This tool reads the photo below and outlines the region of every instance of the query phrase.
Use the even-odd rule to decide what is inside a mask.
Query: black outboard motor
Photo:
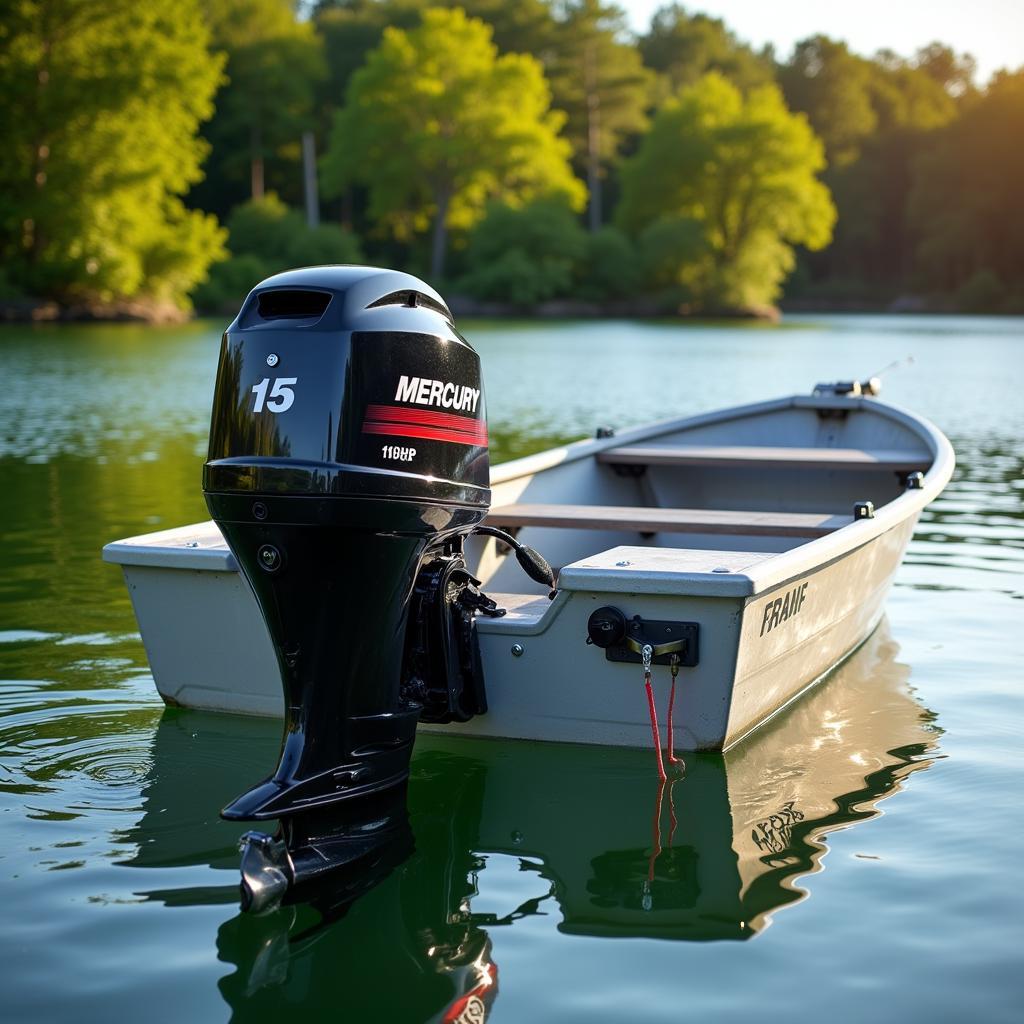
[[[227,820],[281,820],[277,837],[249,832],[243,840],[243,906],[272,907],[291,886],[300,886],[337,867],[372,858],[381,846],[407,834],[404,793],[417,720],[464,721],[487,710],[473,613],[502,613],[479,591],[462,558],[463,539],[485,518],[490,502],[487,432],[478,356],[456,330],[442,297],[414,276],[374,268],[339,266],[298,270],[271,277],[254,289],[223,337],[204,482],[207,504],[260,604],[280,665],[285,701],[285,727],[279,766],[272,776],[239,797],[221,812]]]

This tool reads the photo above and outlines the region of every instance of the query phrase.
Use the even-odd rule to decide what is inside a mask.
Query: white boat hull
[[[624,527],[578,530],[526,525],[520,537],[561,565],[558,596],[549,603],[489,541],[474,540],[468,553],[475,572],[510,610],[505,618],[477,620],[490,709],[466,724],[420,727],[466,735],[638,747],[652,743],[640,665],[613,662],[585,642],[589,614],[602,605],[616,605],[630,618],[696,622],[700,629],[700,661],[680,672],[675,705],[675,745],[682,750],[727,749],[785,707],[854,651],[875,629],[921,509],[942,489],[952,472],[953,458],[947,440],[927,422],[866,399],[812,399],[801,397],[630,431],[610,440],[584,442],[500,466],[491,474],[495,506],[572,499],[592,507],[642,505],[672,509],[682,504],[679,476],[652,466],[645,476],[612,473],[597,463],[610,446],[653,440],[664,446],[719,438],[777,445],[801,431],[829,430],[826,440],[880,447],[915,451],[928,467],[921,489],[903,490],[883,472],[749,468],[740,482],[718,465],[686,471],[686,498],[714,491],[720,507],[838,512],[851,496],[875,494],[877,514],[804,542],[764,532],[751,512],[749,534],[730,528],[732,535],[639,533]],[[213,522],[109,544],[103,557],[122,564],[157,688],[168,704],[248,714],[281,715],[282,699],[276,660],[258,608]],[[662,714],[668,698],[669,669],[656,665],[653,678]]]

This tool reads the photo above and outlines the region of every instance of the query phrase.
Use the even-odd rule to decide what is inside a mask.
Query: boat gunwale
[[[808,574],[881,536],[923,510],[946,487],[956,463],[951,443],[929,419],[893,404],[866,397],[792,395],[685,417],[675,417],[628,429],[609,438],[587,439],[500,464],[491,471],[491,488],[565,464],[596,456],[599,452],[689,428],[747,418],[753,415],[790,409],[843,409],[869,412],[893,420],[912,431],[924,444],[933,459],[919,489],[909,489],[878,508],[871,519],[854,520],[824,537],[812,539],[744,570],[742,576],[750,581],[749,597],[754,597]]]

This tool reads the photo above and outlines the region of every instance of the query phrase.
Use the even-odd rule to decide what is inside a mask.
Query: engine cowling
[[[278,865],[291,884],[301,881],[299,865],[308,861],[345,862],[344,844],[359,804],[379,805],[381,792],[406,783],[417,720],[462,720],[487,709],[472,617],[482,600],[461,556],[464,538],[485,518],[490,500],[486,415],[478,355],[457,331],[443,298],[411,275],[367,267],[319,267],[279,274],[256,286],[222,339],[204,484],[206,501],[256,597],[278,658],[285,698],[285,727],[278,769],[222,811],[229,820],[282,820]],[[247,859],[267,859],[268,843],[252,840]]]

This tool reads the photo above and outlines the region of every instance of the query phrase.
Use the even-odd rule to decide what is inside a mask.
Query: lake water
[[[888,604],[887,623],[842,670],[785,716],[726,757],[692,757],[657,827],[650,752],[422,738],[415,755],[408,802],[415,850],[349,905],[287,908],[265,918],[240,916],[236,905],[238,828],[217,819],[219,807],[274,766],[278,739],[276,723],[166,709],[157,700],[120,572],[98,557],[107,540],[207,518],[199,487],[220,326],[156,329],[131,326],[0,328],[0,920],[1,1019],[12,1022],[337,1020],[417,1022],[475,1018],[465,995],[477,990],[495,1021],[755,1021],[807,1013],[842,1021],[1019,1020],[1024,989],[1024,896],[1020,882],[1024,777],[1024,319],[838,316],[789,318],[781,326],[607,323],[463,324],[482,357],[497,460],[616,426],[806,390],[818,381],[866,375],[910,354],[914,362],[886,375],[885,397],[931,417],[952,439],[959,463],[953,483],[924,515]],[[777,807],[774,794],[796,785],[800,799]]]

